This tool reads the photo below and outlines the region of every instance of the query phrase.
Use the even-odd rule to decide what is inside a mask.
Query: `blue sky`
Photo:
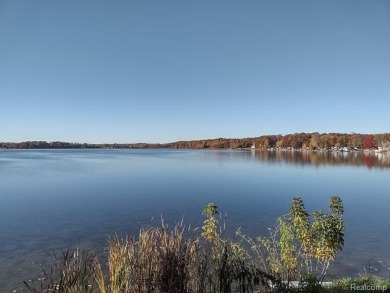
[[[300,132],[342,132],[377,133],[390,132],[390,1],[349,0],[341,1],[222,1],[144,0],[102,1],[98,0],[80,1],[73,0],[61,1],[0,0],[0,141],[54,140],[98,143],[109,142],[158,142],[223,137],[251,137],[266,134],[282,134]]]

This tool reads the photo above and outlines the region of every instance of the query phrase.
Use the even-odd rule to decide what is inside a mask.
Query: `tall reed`
[[[138,293],[161,292],[173,293],[174,292],[200,292],[201,284],[201,279],[199,265],[199,239],[192,240],[183,238],[184,228],[181,224],[176,225],[171,232],[163,222],[161,227],[151,227],[140,230],[138,241],[130,237],[120,238],[117,234],[109,239],[108,256],[108,278],[97,277],[98,283],[102,292],[115,292]]]

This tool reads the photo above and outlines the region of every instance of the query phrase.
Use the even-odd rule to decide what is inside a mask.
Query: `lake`
[[[343,199],[345,211],[345,247],[329,270],[331,276],[357,275],[368,270],[377,275],[390,278],[390,221],[388,217],[390,206],[390,155],[357,153],[230,150],[146,150],[75,149],[71,150],[0,150],[0,292],[13,292],[16,283],[33,278],[39,278],[42,266],[48,268],[53,262],[52,254],[66,248],[78,246],[93,249],[102,254],[107,244],[107,237],[115,232],[136,235],[140,227],[148,225],[151,221],[158,226],[161,215],[170,225],[184,218],[184,222],[194,228],[202,225],[202,209],[210,201],[218,206],[220,212],[227,215],[226,228],[232,232],[239,228],[248,235],[267,235],[267,228],[273,226],[278,216],[287,213],[293,196],[301,196],[308,210],[322,209],[327,211],[329,196],[338,195]]]

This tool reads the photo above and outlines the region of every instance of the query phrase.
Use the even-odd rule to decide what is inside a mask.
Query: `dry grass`
[[[182,224],[178,224],[171,230],[162,222],[161,226],[141,229],[137,238],[114,235],[109,238],[107,253],[107,270],[103,269],[95,254],[87,251],[76,250],[63,252],[61,256],[56,258],[56,263],[49,272],[44,271],[45,281],[40,283],[39,288],[33,288],[32,284],[24,283],[29,290],[36,293],[51,292],[90,293],[98,292],[105,293],[195,293],[218,292],[222,293],[237,292],[254,292],[254,269],[246,266],[247,253],[239,244],[219,238],[212,242],[206,241],[198,237],[185,237],[185,229]]]
[[[33,292],[56,292],[79,293],[88,293],[99,292],[94,281],[96,272],[100,267],[95,253],[84,250],[75,249],[74,251],[68,250],[64,251],[60,256],[55,255],[56,262],[54,266],[51,267],[50,271],[43,270],[44,277],[44,281],[41,281],[39,285],[39,289],[32,287],[32,284],[24,283],[29,290]]]
[[[141,230],[137,241],[130,237],[121,238],[116,235],[109,239],[108,258],[108,280],[105,282],[100,279],[101,289],[102,292],[126,292],[131,293],[140,292],[198,292],[198,265],[199,241],[184,239],[183,234],[184,229],[181,225],[177,225],[171,232],[166,225],[162,224],[160,228],[151,227]]]

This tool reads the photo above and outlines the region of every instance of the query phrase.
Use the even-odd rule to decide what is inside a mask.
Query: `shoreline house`
[[[389,152],[390,150],[390,142],[388,141],[382,141],[380,147],[378,144],[378,150],[377,148],[376,152]]]

